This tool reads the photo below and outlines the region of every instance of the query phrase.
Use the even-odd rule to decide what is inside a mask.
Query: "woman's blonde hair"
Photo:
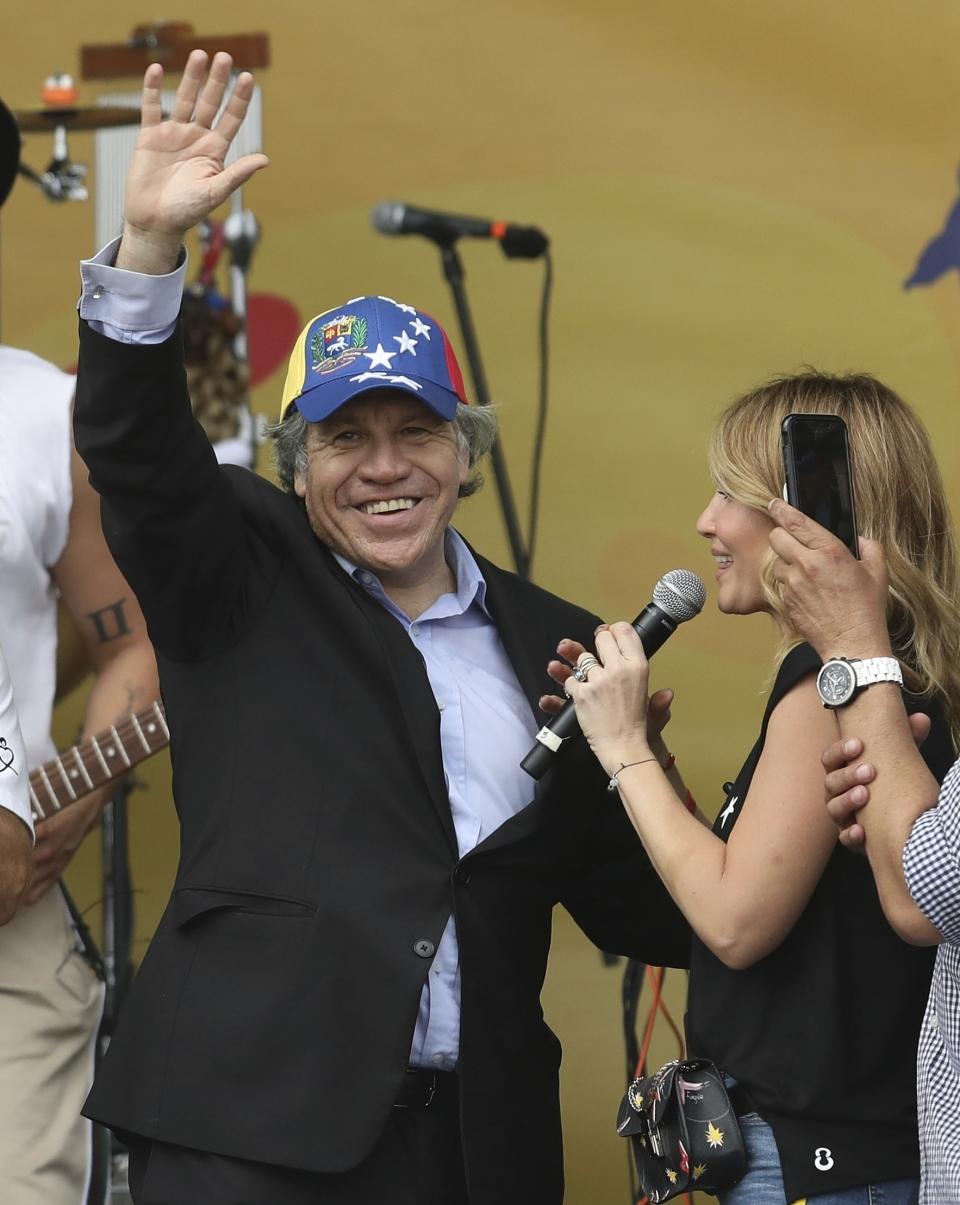
[[[886,552],[890,580],[887,619],[895,655],[903,662],[910,691],[940,698],[956,747],[960,742],[960,588],[957,553],[943,483],[926,430],[917,415],[893,390],[868,374],[834,376],[808,371],[795,375],[776,378],[740,397],[723,412],[712,434],[709,450],[710,471],[718,488],[740,502],[765,511],[770,498],[780,495],[784,479],[780,423],[790,413],[836,414],[845,421],[849,435],[859,534],[880,542]],[[778,653],[781,657],[802,638],[790,627],[772,570],[772,551],[761,568],[764,594],[785,635]]]

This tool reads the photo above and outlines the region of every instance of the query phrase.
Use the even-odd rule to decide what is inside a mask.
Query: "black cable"
[[[638,1073],[640,1050],[636,1032],[636,1022],[646,969],[646,965],[634,959],[627,959],[622,980],[622,1003],[626,1064],[626,1083],[631,1083]]]
[[[548,324],[553,278],[552,259],[548,248],[544,253],[544,276],[541,301],[539,329],[540,379],[538,417],[532,457],[527,546],[527,568],[529,577],[532,567],[537,531],[541,468],[548,409],[548,375],[549,361]]]
[[[636,1030],[636,1022],[645,975],[646,965],[634,959],[627,959],[622,979],[622,1010],[626,1060],[626,1086],[640,1073],[646,1068],[638,1069],[640,1050]],[[643,1196],[630,1143],[626,1142],[631,1205],[635,1204]]]

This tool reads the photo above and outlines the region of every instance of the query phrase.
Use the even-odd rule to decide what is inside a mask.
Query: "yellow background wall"
[[[902,282],[955,199],[958,146],[956,61],[960,12],[946,0],[917,5],[889,0],[792,0],[776,5],[760,0],[490,0],[482,6],[419,0],[322,5],[280,0],[254,11],[195,0],[185,17],[203,34],[265,27],[272,37],[273,66],[263,74],[266,148],[274,163],[245,194],[265,229],[251,287],[290,297],[306,316],[365,291],[410,298],[455,328],[434,250],[422,240],[386,240],[370,232],[368,210],[384,197],[537,223],[552,236],[556,263],[551,402],[535,579],[611,617],[633,616],[667,567],[713,570],[692,523],[710,491],[702,449],[712,417],[727,399],[764,376],[810,364],[834,370],[866,369],[881,375],[916,404],[933,432],[950,489],[956,490],[960,299],[954,274],[928,289],[902,292]],[[611,1130],[621,1079],[617,976],[560,916],[545,1007],[566,1045],[564,1090],[571,1205],[626,1201],[625,1154]],[[658,659],[655,678],[678,691],[670,742],[697,796],[712,811],[754,737],[771,643],[763,619],[726,620],[709,607]],[[22,181],[2,214],[2,338],[66,365],[75,358],[76,260],[92,251],[92,205],[51,205]],[[525,516],[536,391],[535,324],[540,268],[503,260],[493,245],[463,245],[472,300],[520,510]],[[97,0],[70,6],[37,0],[0,11],[3,98],[12,108],[33,106],[45,73],[77,67],[79,44],[119,41],[152,13]],[[151,789],[134,797],[132,835],[140,950],[165,903],[177,851],[164,762],[157,758],[145,774]],[[494,490],[490,488],[461,512],[463,531],[493,558],[508,561]],[[99,894],[96,847],[89,842],[70,876],[80,901],[93,910]],[[271,416],[281,383],[276,376],[256,390],[255,406]],[[32,136],[23,157],[38,168],[50,157],[47,139]],[[57,718],[61,742],[71,740],[79,702]],[[73,159],[92,163],[92,137],[71,139]],[[82,99],[118,89],[86,84]]]

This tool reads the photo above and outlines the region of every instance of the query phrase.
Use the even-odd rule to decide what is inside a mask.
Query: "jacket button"
[[[413,946],[414,952],[420,957],[425,959],[433,956],[435,952],[435,947],[433,943],[424,939],[419,939]]]

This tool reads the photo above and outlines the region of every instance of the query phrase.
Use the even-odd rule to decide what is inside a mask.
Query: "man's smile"
[[[405,497],[374,501],[360,504],[356,507],[363,513],[369,515],[376,515],[400,511],[412,510],[421,499]]]

